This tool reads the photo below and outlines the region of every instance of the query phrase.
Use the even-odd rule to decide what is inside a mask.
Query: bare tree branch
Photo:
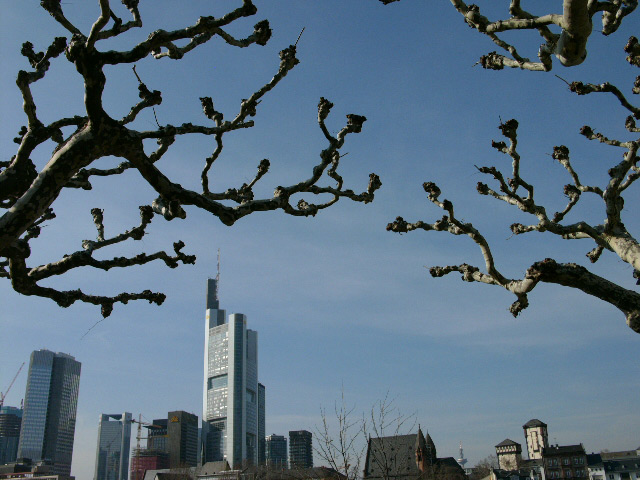
[[[0,277],[8,279],[16,292],[49,298],[65,307],[79,301],[100,305],[104,316],[111,313],[114,304],[142,298],[160,305],[165,295],[148,291],[107,296],[86,294],[79,289],[64,291],[42,286],[38,282],[84,267],[108,270],[115,267],[126,268],[160,260],[173,269],[180,263],[194,263],[196,257],[182,253],[184,243],[174,242],[174,253],[159,252],[99,260],[92,255],[105,247],[115,248],[127,240],[141,240],[155,212],[168,220],[186,217],[189,205],[206,210],[228,225],[253,212],[276,210],[295,216],[312,216],[343,198],[365,203],[371,202],[381,183],[375,174],[370,175],[368,188],[360,195],[344,187],[342,178],[337,171],[346,135],[361,132],[364,116],[348,115],[346,125],[333,137],[324,125],[331,103],[321,99],[318,122],[328,142],[309,178],[287,186],[277,186],[271,198],[255,199],[253,189],[268,173],[270,162],[266,159],[260,160],[255,177],[249,183],[218,193],[209,191],[209,176],[215,160],[223,153],[223,140],[229,132],[253,127],[260,102],[298,63],[295,44],[281,51],[277,70],[272,78],[240,102],[236,114],[228,120],[214,109],[213,98],[202,97],[201,102],[208,124],[160,125],[156,118],[157,130],[139,131],[130,127],[142,111],[162,104],[162,93],[149,88],[133,67],[138,83],[139,101],[120,120],[110,117],[103,105],[106,65],[133,64],[146,57],[179,59],[218,36],[229,46],[243,48],[267,43],[272,33],[268,21],[260,20],[246,38],[236,38],[225,30],[233,23],[256,14],[257,9],[251,0],[242,0],[240,6],[219,17],[201,17],[192,25],[172,31],[154,30],[146,40],[121,51],[98,51],[99,42],[142,26],[138,0],[121,0],[133,19],[126,23],[112,10],[116,8],[109,0],[98,0],[100,12],[87,37],[65,18],[60,0],[42,0],[41,5],[53,18],[71,33],[71,38],[57,37],[44,52],[36,52],[32,44],[24,43],[22,53],[34,70],[18,72],[17,83],[22,96],[27,125],[19,131],[17,155],[0,164]],[[55,261],[34,267],[26,265],[31,251],[30,241],[40,236],[43,224],[54,219],[51,208],[64,188],[92,190],[91,177],[102,177],[114,182],[123,172],[137,172],[158,194],[150,205],[140,207],[141,224],[111,238],[105,238],[102,209],[93,209],[91,213],[98,232],[96,240],[84,240],[82,249]],[[37,117],[35,101],[30,85],[44,78],[52,59],[64,52],[67,60],[73,64],[84,83],[84,111],[75,117],[58,119],[45,127]],[[204,162],[200,173],[202,192],[190,190],[173,181],[162,172],[160,162],[177,137],[194,134],[212,137],[215,150]],[[31,160],[32,153],[50,138],[57,144],[45,166],[39,172]],[[106,157],[123,159],[113,168],[96,168],[93,162]],[[156,138],[159,147],[151,153],[145,153],[143,142]],[[299,198],[301,194],[322,197],[315,204]],[[77,127],[66,139],[61,130],[66,127]]]
[[[570,150],[565,146],[555,146],[552,156],[568,173],[573,183],[565,185],[564,193],[568,200],[566,207],[552,216],[535,199],[534,188],[521,177],[520,170],[521,159],[517,149],[518,121],[510,120],[501,124],[499,128],[508,141],[493,142],[491,146],[512,159],[511,177],[507,178],[495,167],[478,167],[481,173],[490,176],[497,185],[495,189],[480,181],[477,186],[478,193],[505,202],[536,218],[536,222],[529,225],[514,223],[510,228],[514,235],[536,232],[551,234],[568,240],[587,239],[596,244],[585,254],[592,263],[598,261],[605,250],[613,253],[632,267],[634,278],[638,278],[640,270],[640,244],[626,228],[622,219],[624,203],[623,195],[640,176],[638,167],[640,139],[621,141],[596,132],[589,126],[582,127],[581,134],[586,138],[616,148],[623,148],[625,152],[621,161],[608,170],[609,180],[604,187],[583,184],[570,159]],[[623,313],[630,328],[640,334],[640,294],[592,273],[584,267],[573,263],[560,263],[550,258],[532,264],[523,279],[509,279],[498,270],[490,247],[485,237],[470,223],[462,222],[455,217],[453,203],[448,200],[439,201],[441,191],[432,181],[422,185],[431,202],[446,212],[440,220],[430,224],[421,221],[410,223],[399,217],[387,226],[387,230],[402,233],[418,230],[447,232],[454,235],[467,235],[481,250],[485,264],[483,273],[478,267],[466,264],[430,267],[432,277],[440,277],[453,272],[460,272],[464,281],[498,285],[514,294],[516,299],[509,309],[515,317],[530,304],[527,296],[539,282],[558,284],[577,289],[613,305]],[[584,194],[592,194],[603,202],[605,218],[601,224],[591,224],[584,220],[564,223]],[[570,90],[580,95],[603,92],[613,93],[623,106],[634,114],[626,119],[625,126],[630,133],[637,133],[634,117],[638,117],[638,109],[629,103],[617,88],[607,83],[600,85],[585,85],[579,82],[572,82]]]
[[[469,26],[486,35],[499,47],[507,52],[509,56],[492,52],[482,57],[479,62],[484,68],[498,70],[508,67],[534,71],[550,71],[552,67],[552,55],[556,56],[563,66],[574,66],[583,62],[587,55],[586,45],[593,28],[593,16],[602,12],[602,33],[607,36],[616,31],[624,18],[635,10],[638,4],[637,0],[608,0],[604,1],[586,0],[562,0],[562,14],[556,13],[535,15],[522,9],[520,0],[509,0],[509,18],[493,21],[481,14],[479,5],[467,4],[461,0],[451,0],[453,7],[463,16],[464,20]],[[536,30],[545,41],[538,49],[538,63],[518,54],[517,48],[496,35],[502,32],[515,30]],[[552,33],[550,26],[559,28],[561,33]],[[397,0],[379,0],[386,5]]]

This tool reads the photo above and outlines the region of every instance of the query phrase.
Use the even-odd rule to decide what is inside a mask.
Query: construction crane
[[[11,382],[4,393],[0,392],[0,409],[4,404],[4,400],[6,396],[10,390],[19,374],[25,364],[25,362],[24,361],[13,378]]]
[[[139,458],[141,450],[140,441],[143,439],[148,439],[148,437],[142,437],[142,426],[144,425],[150,428],[165,428],[160,425],[155,425],[149,422],[142,421],[142,414],[139,414],[139,420],[132,419],[131,422],[138,424],[137,430],[136,441],[136,447],[134,451],[134,456]],[[136,476],[136,480],[141,480],[141,473],[142,473],[139,469]]]

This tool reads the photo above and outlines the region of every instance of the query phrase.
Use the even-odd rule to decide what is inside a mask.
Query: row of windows
[[[558,458],[550,458],[546,460],[548,466],[557,466],[561,463],[560,462]],[[573,457],[573,464],[576,465],[583,465],[584,463],[584,457]],[[567,457],[560,459],[562,460],[561,464],[566,466],[570,465],[572,459],[568,457]]]
[[[587,476],[586,471],[582,469],[578,469],[574,471],[570,469],[565,469],[563,477],[560,470],[554,470],[549,472],[548,476],[550,479],[569,478],[578,478]]]

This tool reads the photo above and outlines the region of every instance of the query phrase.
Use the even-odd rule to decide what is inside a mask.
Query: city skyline
[[[426,233],[399,235],[384,230],[399,214],[409,221],[439,219],[443,212],[428,201],[421,183],[434,180],[462,219],[471,222],[499,246],[493,253],[507,275],[521,279],[529,265],[548,256],[581,264],[591,246],[579,241],[554,243],[551,251],[540,234],[512,236],[509,224],[530,219],[475,191],[481,176],[474,166],[496,166],[507,174],[510,162],[490,145],[503,139],[497,126],[511,118],[518,120],[522,172],[552,213],[567,205],[562,186],[572,180],[551,156],[555,145],[567,145],[585,184],[605,183],[612,148],[586,140],[579,132],[584,124],[614,138],[630,138],[624,127],[625,112],[610,94],[575,96],[555,74],[568,81],[611,82],[627,92],[638,72],[625,62],[623,48],[630,35],[637,35],[637,12],[624,20],[619,31],[607,37],[593,31],[584,65],[566,69],[556,63],[552,72],[488,71],[473,65],[495,46],[465,24],[449,2],[398,1],[384,7],[378,0],[323,1],[259,0],[257,17],[233,27],[242,38],[252,33],[255,22],[267,18],[274,33],[266,46],[235,49],[215,39],[178,61],[145,59],[135,66],[148,89],[162,91],[163,104],[154,107],[159,125],[206,122],[198,97],[212,96],[217,110],[231,120],[241,101],[275,75],[281,50],[297,41],[298,66],[259,105],[254,127],[228,137],[224,154],[214,162],[216,192],[251,182],[260,159],[269,158],[272,168],[255,189],[262,196],[273,195],[273,187],[309,177],[327,140],[316,123],[320,96],[335,103],[326,125],[332,134],[338,131],[351,113],[367,116],[361,134],[348,136],[341,162],[343,179],[358,193],[366,188],[370,171],[379,174],[383,185],[370,205],[342,201],[312,217],[293,218],[279,213],[255,213],[229,226],[188,207],[186,220],[154,218],[144,239],[104,253],[104,258],[170,249],[174,241],[184,240],[186,253],[198,255],[196,264],[170,269],[160,264],[105,271],[90,268],[43,282],[43,287],[81,288],[95,295],[147,289],[168,294],[161,307],[141,302],[118,305],[104,321],[97,306],[76,304],[62,309],[50,300],[17,294],[6,279],[0,287],[0,390],[5,391],[22,362],[37,348],[67,352],[82,360],[82,384],[79,397],[72,473],[83,479],[93,476],[99,413],[129,411],[149,422],[179,409],[202,416],[203,366],[203,299],[207,278],[216,274],[216,251],[222,250],[220,294],[227,312],[243,312],[260,336],[260,381],[267,385],[266,431],[280,434],[321,424],[320,407],[331,413],[343,390],[346,404],[361,415],[388,392],[405,414],[413,414],[434,439],[442,456],[457,456],[460,440],[470,467],[491,453],[505,437],[523,442],[522,423],[533,417],[550,424],[549,443],[583,443],[587,452],[636,448],[640,420],[633,399],[640,395],[637,354],[638,339],[617,310],[589,296],[566,288],[545,286],[530,296],[530,306],[514,319],[508,311],[513,296],[496,288],[430,276],[426,266],[482,262],[481,254],[468,238]],[[157,197],[131,168],[121,175],[119,187],[97,178],[90,192],[66,189],[55,205],[56,221],[45,223],[28,260],[33,265],[46,264],[82,247],[82,240],[97,238],[90,208],[104,211],[105,236],[110,237],[140,224],[138,205],[147,205]],[[43,52],[55,37],[69,35],[37,2],[2,2],[1,31],[0,107],[7,127],[0,130],[3,160],[15,155],[15,139],[25,121],[16,73],[31,67],[20,51],[25,40]],[[200,15],[224,15],[240,0],[139,3],[144,25],[99,48],[117,48],[145,39],[157,28],[169,30],[194,24]],[[33,90],[42,122],[82,113],[83,89],[74,67],[61,54]],[[185,186],[200,187],[186,173],[201,167],[216,147],[198,137],[191,143],[177,141],[161,164]],[[137,79],[130,68],[108,67],[105,106],[116,118],[124,117],[139,100]],[[98,1],[62,3],[65,15],[87,35],[99,14]],[[635,289],[631,271],[606,250],[593,268],[603,276]],[[8,394],[4,404],[18,407],[26,387],[26,367]],[[624,212],[627,228],[639,231],[639,220],[627,202]],[[509,5],[493,1],[487,16],[502,19]],[[555,2],[538,1],[535,12],[560,12]],[[55,145],[46,144],[34,161],[40,168]],[[154,114],[146,108],[139,121],[156,129]],[[110,2],[121,18],[130,18],[120,2]],[[116,167],[121,159],[104,159],[104,168]]]

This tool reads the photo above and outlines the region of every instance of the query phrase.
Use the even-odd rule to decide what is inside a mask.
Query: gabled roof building
[[[419,427],[417,434],[400,435],[385,437],[369,438],[364,470],[364,480],[371,480],[458,480],[462,480],[466,478],[464,471],[453,457],[438,458],[435,445],[429,433],[425,438]]]

